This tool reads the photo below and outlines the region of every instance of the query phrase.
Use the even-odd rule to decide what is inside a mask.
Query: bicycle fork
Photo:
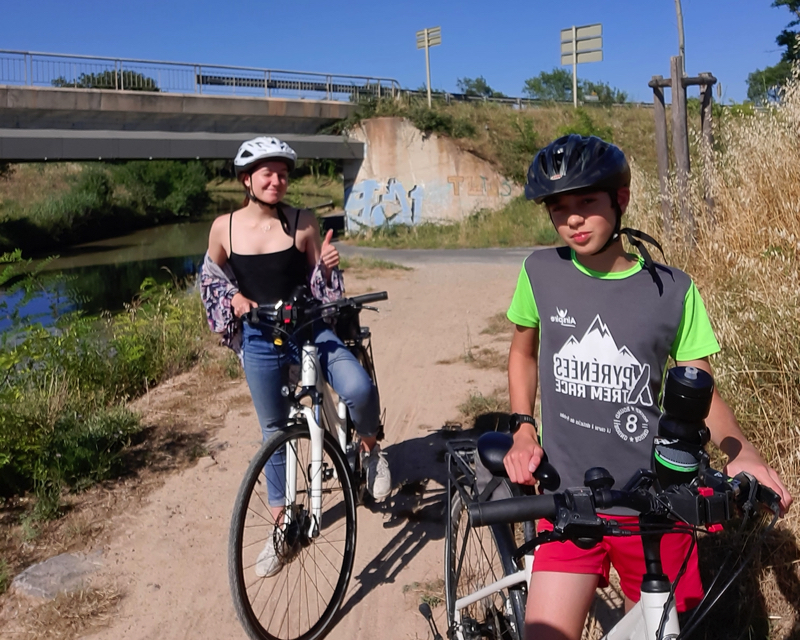
[[[311,449],[308,473],[310,486],[310,515],[307,535],[312,539],[319,535],[322,511],[322,487],[325,470],[323,466],[323,448],[324,430],[321,423],[322,394],[326,392],[324,378],[319,374],[320,366],[317,347],[311,343],[302,346],[301,363],[301,390],[299,397],[309,394],[312,398],[312,407],[293,405],[290,411],[290,419],[302,414],[309,429]],[[286,445],[286,476],[284,522],[288,527],[293,517],[292,509],[297,498],[297,455],[293,443],[289,442]],[[346,407],[340,398],[337,405],[338,422],[336,435],[342,449],[346,451]]]

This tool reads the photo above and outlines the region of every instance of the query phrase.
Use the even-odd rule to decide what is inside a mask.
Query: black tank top
[[[246,297],[260,304],[271,304],[287,300],[295,288],[307,284],[307,260],[305,254],[297,250],[295,237],[299,220],[300,211],[297,211],[294,227],[292,231],[292,246],[285,250],[261,254],[237,254],[232,251],[232,212],[230,218],[229,234],[230,240],[230,255],[228,261],[237,279],[240,292]]]

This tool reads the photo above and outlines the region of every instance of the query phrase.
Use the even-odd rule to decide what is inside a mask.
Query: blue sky
[[[632,100],[652,101],[647,84],[653,74],[669,75],[669,57],[678,53],[677,21],[674,0],[524,0],[401,1],[363,0],[226,3],[207,0],[71,0],[0,0],[0,48],[18,50],[221,64],[388,77],[396,78],[403,87],[417,88],[425,84],[424,52],[415,49],[415,32],[425,27],[441,26],[443,45],[431,49],[432,86],[456,92],[458,78],[484,76],[494,89],[519,97],[525,80],[558,65],[560,29],[600,22],[604,30],[604,62],[578,65],[579,78],[606,82],[627,92]],[[774,39],[793,17],[786,8],[772,8],[770,0],[682,0],[688,75],[710,70],[722,83],[724,101],[745,99],[747,73],[777,62],[781,56]]]

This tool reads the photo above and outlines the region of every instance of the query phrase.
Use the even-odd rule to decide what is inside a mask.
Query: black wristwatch
[[[532,424],[536,429],[536,422],[532,416],[526,414],[512,413],[509,418],[509,430],[512,435],[515,434],[523,423],[527,423]]]

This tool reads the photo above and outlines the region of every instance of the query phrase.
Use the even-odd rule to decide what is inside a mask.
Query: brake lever
[[[756,500],[767,507],[770,511],[776,515],[780,515],[782,511],[780,495],[770,488],[760,483],[759,482],[756,494]]]

